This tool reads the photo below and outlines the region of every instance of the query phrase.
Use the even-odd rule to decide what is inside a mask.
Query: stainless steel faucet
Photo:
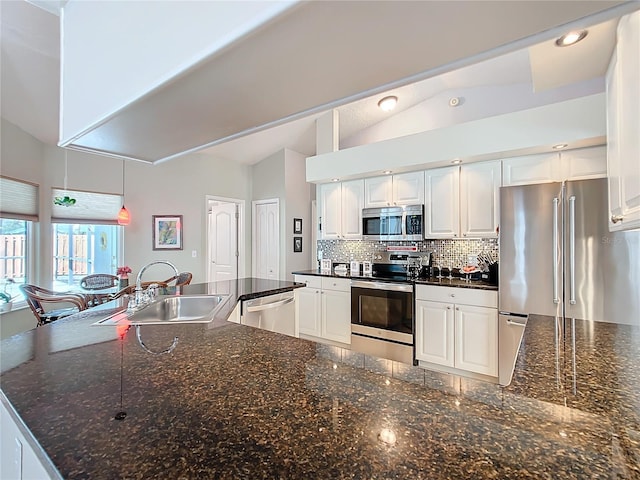
[[[142,285],[142,276],[146,269],[153,265],[160,264],[165,264],[169,266],[174,270],[175,276],[179,275],[178,269],[170,262],[163,260],[157,260],[159,261],[154,261],[147,264],[141,268],[136,278],[136,286],[132,306],[129,302],[128,310],[130,311],[139,309],[155,298],[156,292],[157,284],[151,284],[146,291],[143,290]]]

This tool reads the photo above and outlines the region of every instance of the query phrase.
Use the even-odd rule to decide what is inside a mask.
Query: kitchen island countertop
[[[160,349],[178,337],[178,347],[169,355],[149,355],[137,342],[135,331],[91,325],[109,310],[87,311],[2,341],[2,390],[64,478],[298,478],[405,479],[498,478],[504,479],[573,478],[640,478],[640,394],[638,384],[638,328],[621,325],[573,325],[578,337],[573,353],[553,348],[554,326],[547,317],[530,318],[511,386],[505,387],[452,375],[437,374],[415,367],[224,321],[193,325],[145,326],[141,330],[146,345]],[[214,293],[215,285],[193,286],[183,293]],[[569,357],[579,360],[577,369],[565,367]],[[114,418],[124,410],[124,421]],[[233,297],[240,298],[239,284]]]

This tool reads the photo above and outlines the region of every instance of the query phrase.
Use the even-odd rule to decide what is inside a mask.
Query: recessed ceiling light
[[[581,31],[576,31],[570,32],[558,38],[555,42],[556,46],[563,47],[573,45],[584,39],[587,36],[588,32],[586,29]]]
[[[569,145],[567,144],[557,144],[552,146],[553,149],[557,149],[557,150],[566,148]]]
[[[388,175],[392,173],[392,171],[390,170],[386,170],[382,172],[386,175]]]
[[[451,161],[451,163],[456,165],[462,163],[462,160],[460,159],[455,159]]]
[[[389,96],[382,98],[378,103],[379,108],[380,108],[384,111],[390,111],[394,109],[397,103],[398,99],[396,96]]]
[[[339,178],[334,178],[333,177],[332,182],[338,182],[339,180]]]

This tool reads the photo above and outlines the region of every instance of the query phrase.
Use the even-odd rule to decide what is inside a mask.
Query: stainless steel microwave
[[[399,206],[375,208],[366,208],[362,210],[363,238],[366,240],[396,240],[419,241],[424,239],[424,205],[409,205],[407,206]]]

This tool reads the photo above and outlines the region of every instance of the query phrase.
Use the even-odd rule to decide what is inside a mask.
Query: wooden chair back
[[[56,292],[31,284],[24,284],[19,286],[20,289],[24,295],[29,306],[37,320],[37,327],[44,324],[86,309],[87,305],[86,299],[83,295],[68,292],[62,293]],[[74,306],[70,308],[59,308],[51,310],[46,310],[45,304],[59,304],[61,303],[69,303]]]
[[[88,290],[95,290],[106,289],[114,287],[119,285],[119,277],[115,275],[107,274],[93,274],[85,276],[81,280],[80,285],[83,289]]]

